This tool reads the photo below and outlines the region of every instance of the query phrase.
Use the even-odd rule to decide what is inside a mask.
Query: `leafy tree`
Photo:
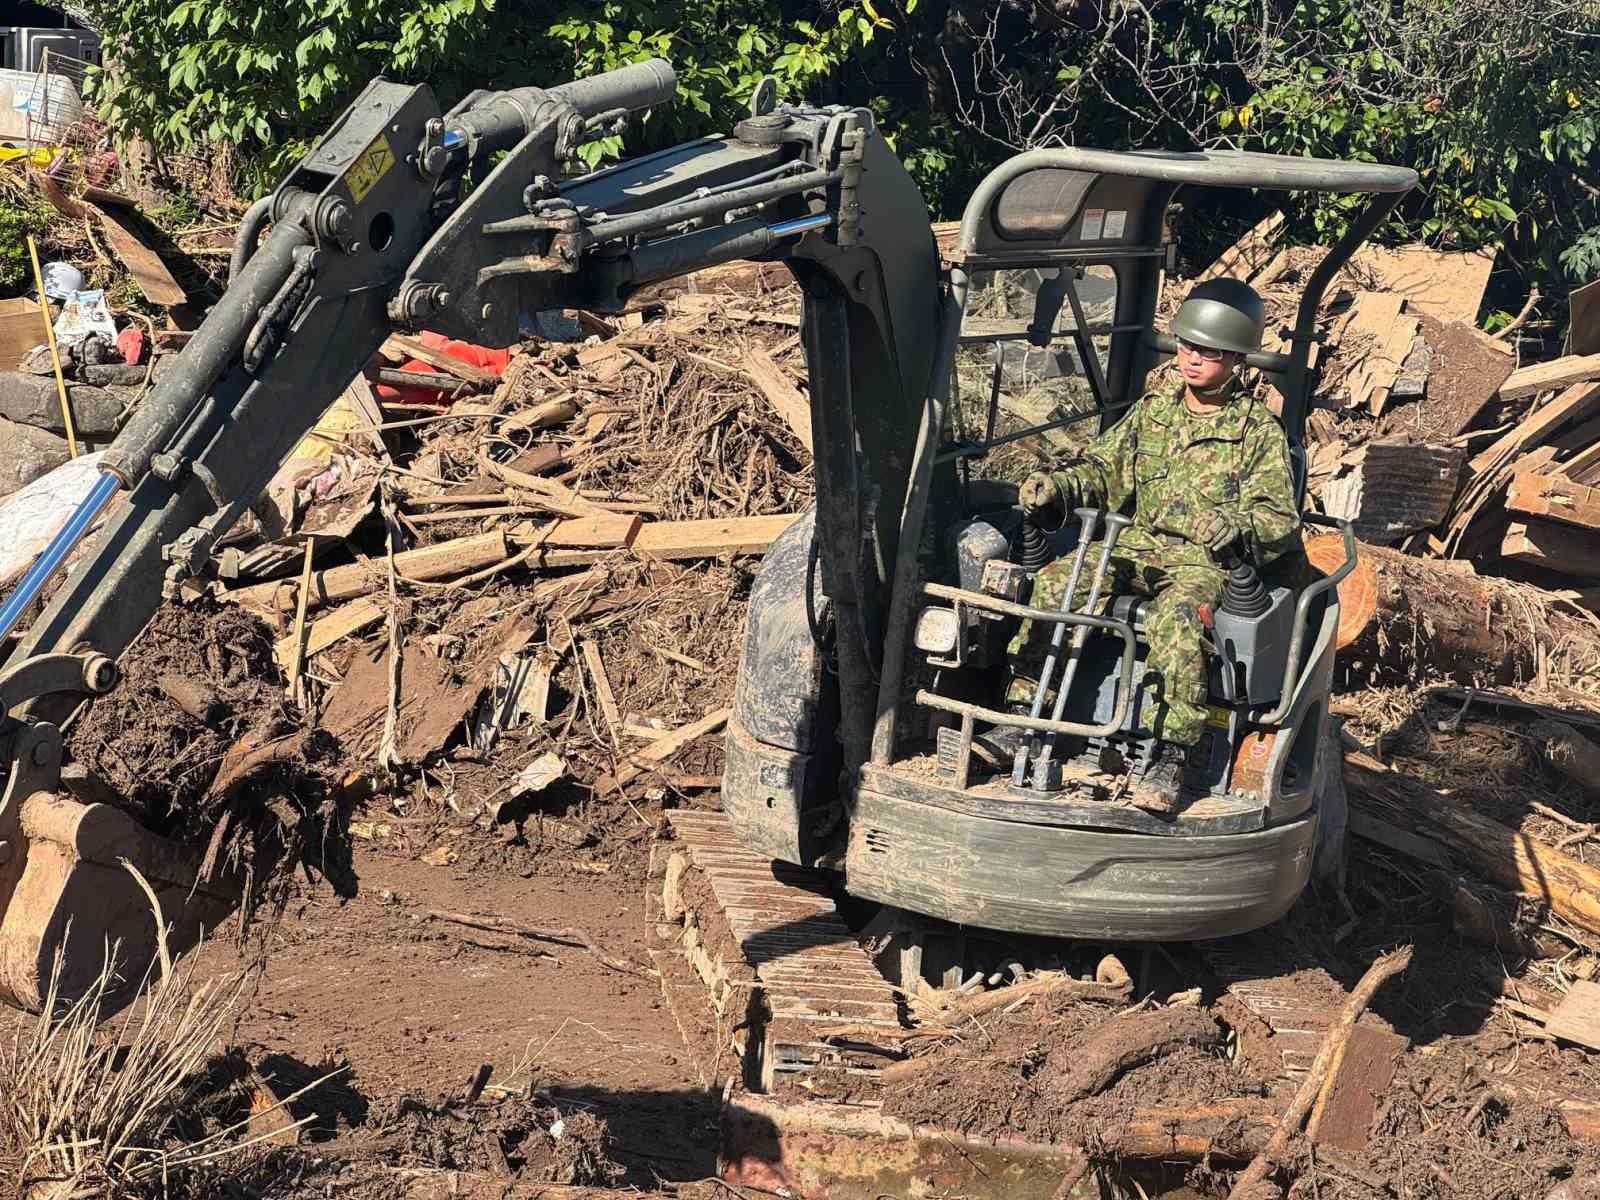
[[[1424,178],[1386,233],[1451,246],[1503,245],[1529,279],[1556,295],[1563,281],[1600,276],[1600,179],[1591,168],[1600,100],[1600,0],[1202,0],[1183,4],[1092,0],[587,0],[553,5],[544,0],[289,0],[276,7],[231,4],[224,0],[84,0],[121,63],[97,89],[109,117],[166,148],[211,138],[234,142],[254,165],[253,192],[269,186],[373,74],[431,82],[447,104],[470,88],[551,84],[659,54],[673,60],[680,77],[680,99],[633,125],[624,137],[633,151],[729,127],[761,74],[775,74],[785,98],[869,106],[941,215],[955,215],[981,175],[1011,151],[1051,145],[1226,147],[1407,163]],[[1331,239],[1343,229],[1357,200],[1309,199],[1296,215],[1305,235]],[[606,137],[583,148],[591,164],[623,151],[623,140]]]

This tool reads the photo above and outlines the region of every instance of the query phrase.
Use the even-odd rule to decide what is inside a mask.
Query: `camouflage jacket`
[[[1118,545],[1129,554],[1153,555],[1169,565],[1210,565],[1213,559],[1188,536],[1197,518],[1210,508],[1221,508],[1235,518],[1245,531],[1250,553],[1259,566],[1268,564],[1292,546],[1300,523],[1285,432],[1267,407],[1234,382],[1227,405],[1212,415],[1198,416],[1187,410],[1182,386],[1148,391],[1120,422],[1098,437],[1080,457],[1053,476],[1059,485],[1075,487],[1084,504],[1097,504],[1113,511],[1132,511],[1134,522]]]

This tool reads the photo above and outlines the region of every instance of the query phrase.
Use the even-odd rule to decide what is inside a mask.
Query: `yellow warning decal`
[[[376,184],[395,164],[395,156],[384,134],[380,133],[352,164],[346,175],[346,182],[355,201],[359,204]]]
[[[1208,706],[1206,724],[1219,729],[1226,730],[1229,724],[1230,713],[1228,709],[1215,706]]]

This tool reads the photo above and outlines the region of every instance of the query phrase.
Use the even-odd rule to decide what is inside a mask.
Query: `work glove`
[[[1231,514],[1220,508],[1210,508],[1195,516],[1188,534],[1189,538],[1215,555],[1237,542],[1245,531],[1239,520]]]
[[[1069,487],[1064,489],[1053,475],[1047,472],[1034,472],[1026,478],[1020,489],[1019,500],[1026,514],[1037,518],[1042,516],[1053,518],[1058,524],[1077,500],[1076,489]]]

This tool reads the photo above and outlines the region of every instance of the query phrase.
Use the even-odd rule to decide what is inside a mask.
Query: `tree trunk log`
[[[1410,826],[1444,844],[1465,859],[1484,879],[1543,900],[1553,911],[1589,932],[1600,933],[1600,871],[1534,838],[1473,811],[1470,806],[1391,769],[1362,753],[1346,752],[1345,777],[1353,810],[1396,824]]]
[[[1504,683],[1535,678],[1543,653],[1557,673],[1600,665],[1600,636],[1591,622],[1547,599],[1546,594],[1525,584],[1477,575],[1468,563],[1412,557],[1390,549],[1361,544],[1358,558],[1375,575],[1376,616],[1339,651],[1339,660],[1358,682],[1396,684],[1443,676],[1467,683]]]

